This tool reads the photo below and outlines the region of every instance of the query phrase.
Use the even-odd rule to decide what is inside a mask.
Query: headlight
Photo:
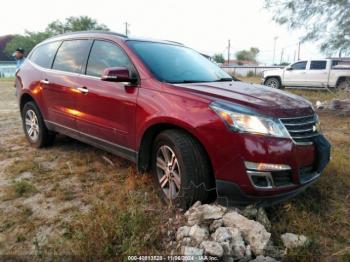
[[[234,131],[251,133],[271,136],[288,138],[289,134],[283,125],[278,119],[259,116],[254,115],[245,113],[232,111],[228,109],[220,107],[216,103],[212,103],[210,106],[220,117],[225,123],[228,127]]]

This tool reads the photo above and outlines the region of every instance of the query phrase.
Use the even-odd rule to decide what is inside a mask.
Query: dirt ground
[[[25,255],[29,254],[41,257],[48,255],[73,255],[100,256],[106,258],[115,258],[121,255],[150,254],[164,254],[164,244],[173,232],[173,221],[179,217],[177,212],[163,205],[160,200],[149,175],[137,175],[135,166],[127,161],[60,135],[52,147],[39,150],[31,148],[25,140],[12,84],[13,80],[0,80],[0,254]],[[304,261],[322,257],[328,260],[341,258],[350,259],[350,118],[326,113],[320,113],[323,131],[333,144],[332,161],[318,182],[298,198],[267,210],[273,225],[272,233],[278,246],[278,237],[281,233],[290,232],[306,235],[311,238],[312,244],[308,249],[294,250],[289,253],[292,261],[296,255]],[[316,92],[307,92],[297,91],[298,94],[303,95],[314,101],[319,98],[330,99],[332,95]]]

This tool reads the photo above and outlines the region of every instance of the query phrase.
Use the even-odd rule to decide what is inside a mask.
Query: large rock
[[[229,228],[225,227],[219,227],[211,236],[213,240],[217,242],[221,242],[230,241],[232,238],[231,232],[230,232]]]
[[[176,235],[176,240],[179,241],[185,237],[188,237],[189,235],[189,234],[191,227],[185,226],[181,226],[183,227],[178,228]]]
[[[291,233],[286,233],[282,235],[281,234],[281,238],[285,247],[288,249],[300,247],[307,245],[308,241],[307,237],[303,235],[298,235]]]
[[[269,257],[261,256],[257,256],[254,260],[250,260],[250,262],[279,262],[273,258]]]
[[[197,203],[189,209],[185,214],[188,220],[188,224],[191,226],[196,224],[200,224],[204,221],[219,219],[222,217],[226,210],[226,208],[222,206],[216,205],[208,205],[210,204],[198,205]]]
[[[206,228],[201,227],[197,225],[195,225],[191,227],[189,232],[189,236],[197,242],[198,244],[202,242],[202,241],[207,239],[209,235],[209,230]]]
[[[217,242],[213,241],[203,241],[201,244],[201,248],[203,248],[206,255],[208,255],[218,257],[222,257],[224,253],[223,247]]]
[[[204,252],[203,249],[198,248],[189,246],[182,246],[181,249],[181,254],[185,256],[202,256]]]
[[[252,252],[256,255],[262,255],[267,244],[271,236],[270,232],[267,232],[264,226],[258,222],[251,220],[233,211],[226,213],[223,217],[224,226],[236,228],[241,231],[244,239],[251,247]]]
[[[246,250],[245,244],[240,231],[236,228],[230,227],[228,228],[231,234],[231,243],[232,255],[234,255],[236,257],[241,257],[245,256]]]
[[[221,227],[223,224],[223,220],[220,218],[221,219],[213,220],[209,227],[210,232],[215,232],[217,228]]]

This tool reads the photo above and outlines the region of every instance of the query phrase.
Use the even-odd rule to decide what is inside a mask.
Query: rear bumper
[[[312,180],[307,183],[289,191],[277,194],[264,196],[256,196],[250,195],[242,191],[240,187],[235,183],[222,180],[216,180],[216,185],[218,197],[217,200],[220,204],[228,206],[245,206],[251,204],[253,204],[259,207],[265,207],[274,205],[282,202],[294,197],[303,192],[307,188],[317,181],[320,176],[319,174]]]

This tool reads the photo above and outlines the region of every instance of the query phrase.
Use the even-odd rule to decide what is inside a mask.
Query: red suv
[[[150,171],[155,178],[165,200],[187,207],[196,200],[207,201],[215,195],[235,204],[255,203],[261,205],[271,204],[295,195],[314,182],[329,161],[330,145],[318,130],[318,120],[311,103],[300,97],[269,87],[244,83],[236,80],[199,53],[177,42],[130,38],[120,34],[108,32],[79,32],[61,35],[48,39],[35,47],[16,75],[20,109],[25,133],[30,144],[39,148],[52,144],[56,133],[61,133],[135,162],[140,172]]]

